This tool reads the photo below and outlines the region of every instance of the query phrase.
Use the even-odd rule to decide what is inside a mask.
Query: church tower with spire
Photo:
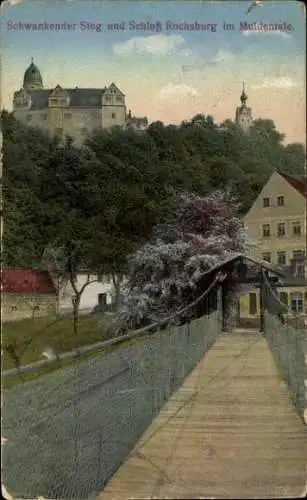
[[[241,129],[244,133],[248,133],[249,130],[253,120],[252,117],[252,112],[251,108],[246,106],[246,103],[248,98],[245,92],[245,84],[243,81],[243,90],[240,98],[241,102],[241,106],[237,107],[236,110],[235,122],[237,126],[241,128]]]

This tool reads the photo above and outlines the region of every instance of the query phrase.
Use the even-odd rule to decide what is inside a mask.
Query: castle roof
[[[88,88],[66,88],[62,90],[64,90],[68,95],[70,99],[70,107],[84,107],[89,108],[91,107],[96,108],[101,106],[101,102],[102,96],[106,91],[106,89]],[[27,88],[27,92],[31,98],[32,106],[31,104],[31,109],[35,110],[41,109],[48,108],[48,99],[54,89],[50,89],[28,90]],[[15,92],[14,96],[19,92]]]

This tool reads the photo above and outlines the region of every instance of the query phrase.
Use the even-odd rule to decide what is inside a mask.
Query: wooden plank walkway
[[[182,387],[170,399],[124,463],[97,498],[102,500],[224,498],[282,498],[303,496],[305,492],[307,455],[306,450],[306,428],[292,406],[286,387],[280,379],[272,356],[264,338],[257,332],[236,333],[222,336],[186,380]]]

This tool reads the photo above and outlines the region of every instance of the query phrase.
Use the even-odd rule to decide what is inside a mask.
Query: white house
[[[115,300],[116,293],[112,278],[104,276],[90,275],[86,273],[77,274],[76,285],[77,290],[81,290],[84,285],[84,289],[81,298],[79,311],[85,313],[92,311],[97,306],[111,305]],[[72,311],[72,301],[74,294],[71,284],[68,282],[61,288],[59,295],[59,313],[62,314]]]

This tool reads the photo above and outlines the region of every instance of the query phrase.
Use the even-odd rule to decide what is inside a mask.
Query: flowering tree
[[[125,298],[120,317],[121,324],[126,328],[132,328],[162,320],[191,302],[191,295],[197,288],[198,283],[203,273],[227,260],[238,253],[245,253],[248,244],[243,221],[236,216],[237,207],[229,194],[222,192],[216,192],[206,197],[189,194],[183,195],[176,211],[167,224],[157,227],[151,241],[143,245],[129,260],[129,280],[125,292]]]

